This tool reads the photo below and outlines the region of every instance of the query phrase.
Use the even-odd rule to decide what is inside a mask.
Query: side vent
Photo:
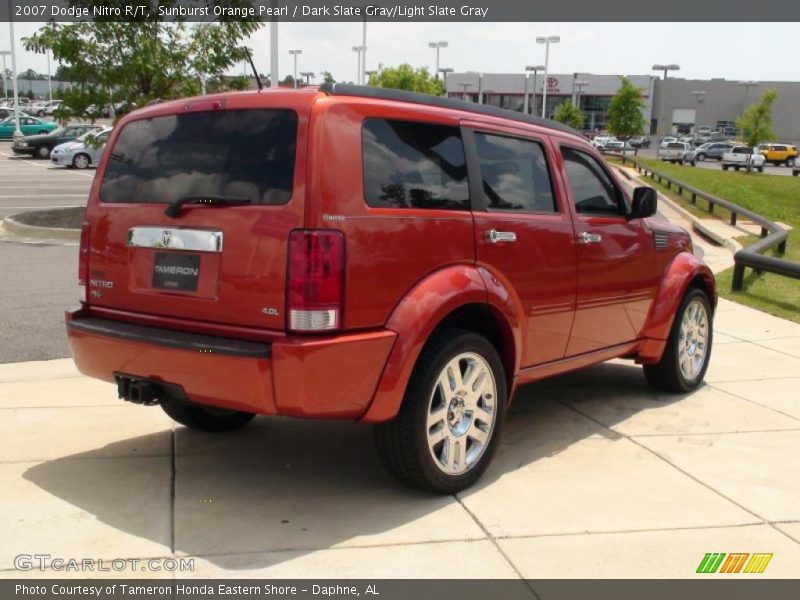
[[[670,235],[668,233],[659,231],[654,231],[653,235],[654,239],[654,245],[656,249],[663,249],[667,248],[669,240]]]

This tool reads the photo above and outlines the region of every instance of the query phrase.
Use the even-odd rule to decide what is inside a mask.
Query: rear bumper
[[[396,337],[395,333],[387,330],[322,337],[287,337],[268,343],[189,333],[93,317],[81,310],[67,312],[67,332],[73,357],[79,370],[90,377],[115,382],[115,372],[179,386],[187,398],[195,402],[254,413],[312,418],[360,418],[368,408]]]

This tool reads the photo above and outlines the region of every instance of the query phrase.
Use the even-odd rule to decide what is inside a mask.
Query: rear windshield
[[[252,203],[284,204],[291,198],[294,173],[297,126],[297,115],[294,111],[257,109],[189,113],[132,121],[125,126],[110,153],[100,193],[101,202],[169,203],[186,196],[221,196],[249,199]]]

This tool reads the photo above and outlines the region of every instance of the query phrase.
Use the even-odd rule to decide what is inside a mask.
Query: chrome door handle
[[[514,232],[498,231],[493,229],[487,232],[487,237],[489,242],[495,244],[501,242],[515,242],[517,238],[516,233]]]
[[[602,241],[602,235],[598,234],[586,232],[582,232],[578,234],[578,242],[582,244],[599,243]]]

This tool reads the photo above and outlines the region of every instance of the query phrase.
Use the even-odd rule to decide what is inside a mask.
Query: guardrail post
[[[732,291],[741,291],[743,287],[744,273],[745,266],[737,262],[734,267],[732,282]]]
[[[707,201],[709,202],[708,212],[711,214],[713,214],[714,210],[714,204],[711,200]]]
[[[768,229],[762,226],[761,230],[761,234],[760,237],[763,238],[767,236],[768,234]]]
[[[730,224],[731,226],[735,226],[737,223],[737,213],[735,212],[731,212]]]
[[[683,190],[682,186],[678,185],[678,194],[681,195],[683,194]]]
[[[696,204],[696,199],[697,197],[695,193],[693,192],[691,196],[691,202],[692,204]]]
[[[786,246],[786,241],[785,239],[777,245],[777,252],[780,254],[785,254]]]

